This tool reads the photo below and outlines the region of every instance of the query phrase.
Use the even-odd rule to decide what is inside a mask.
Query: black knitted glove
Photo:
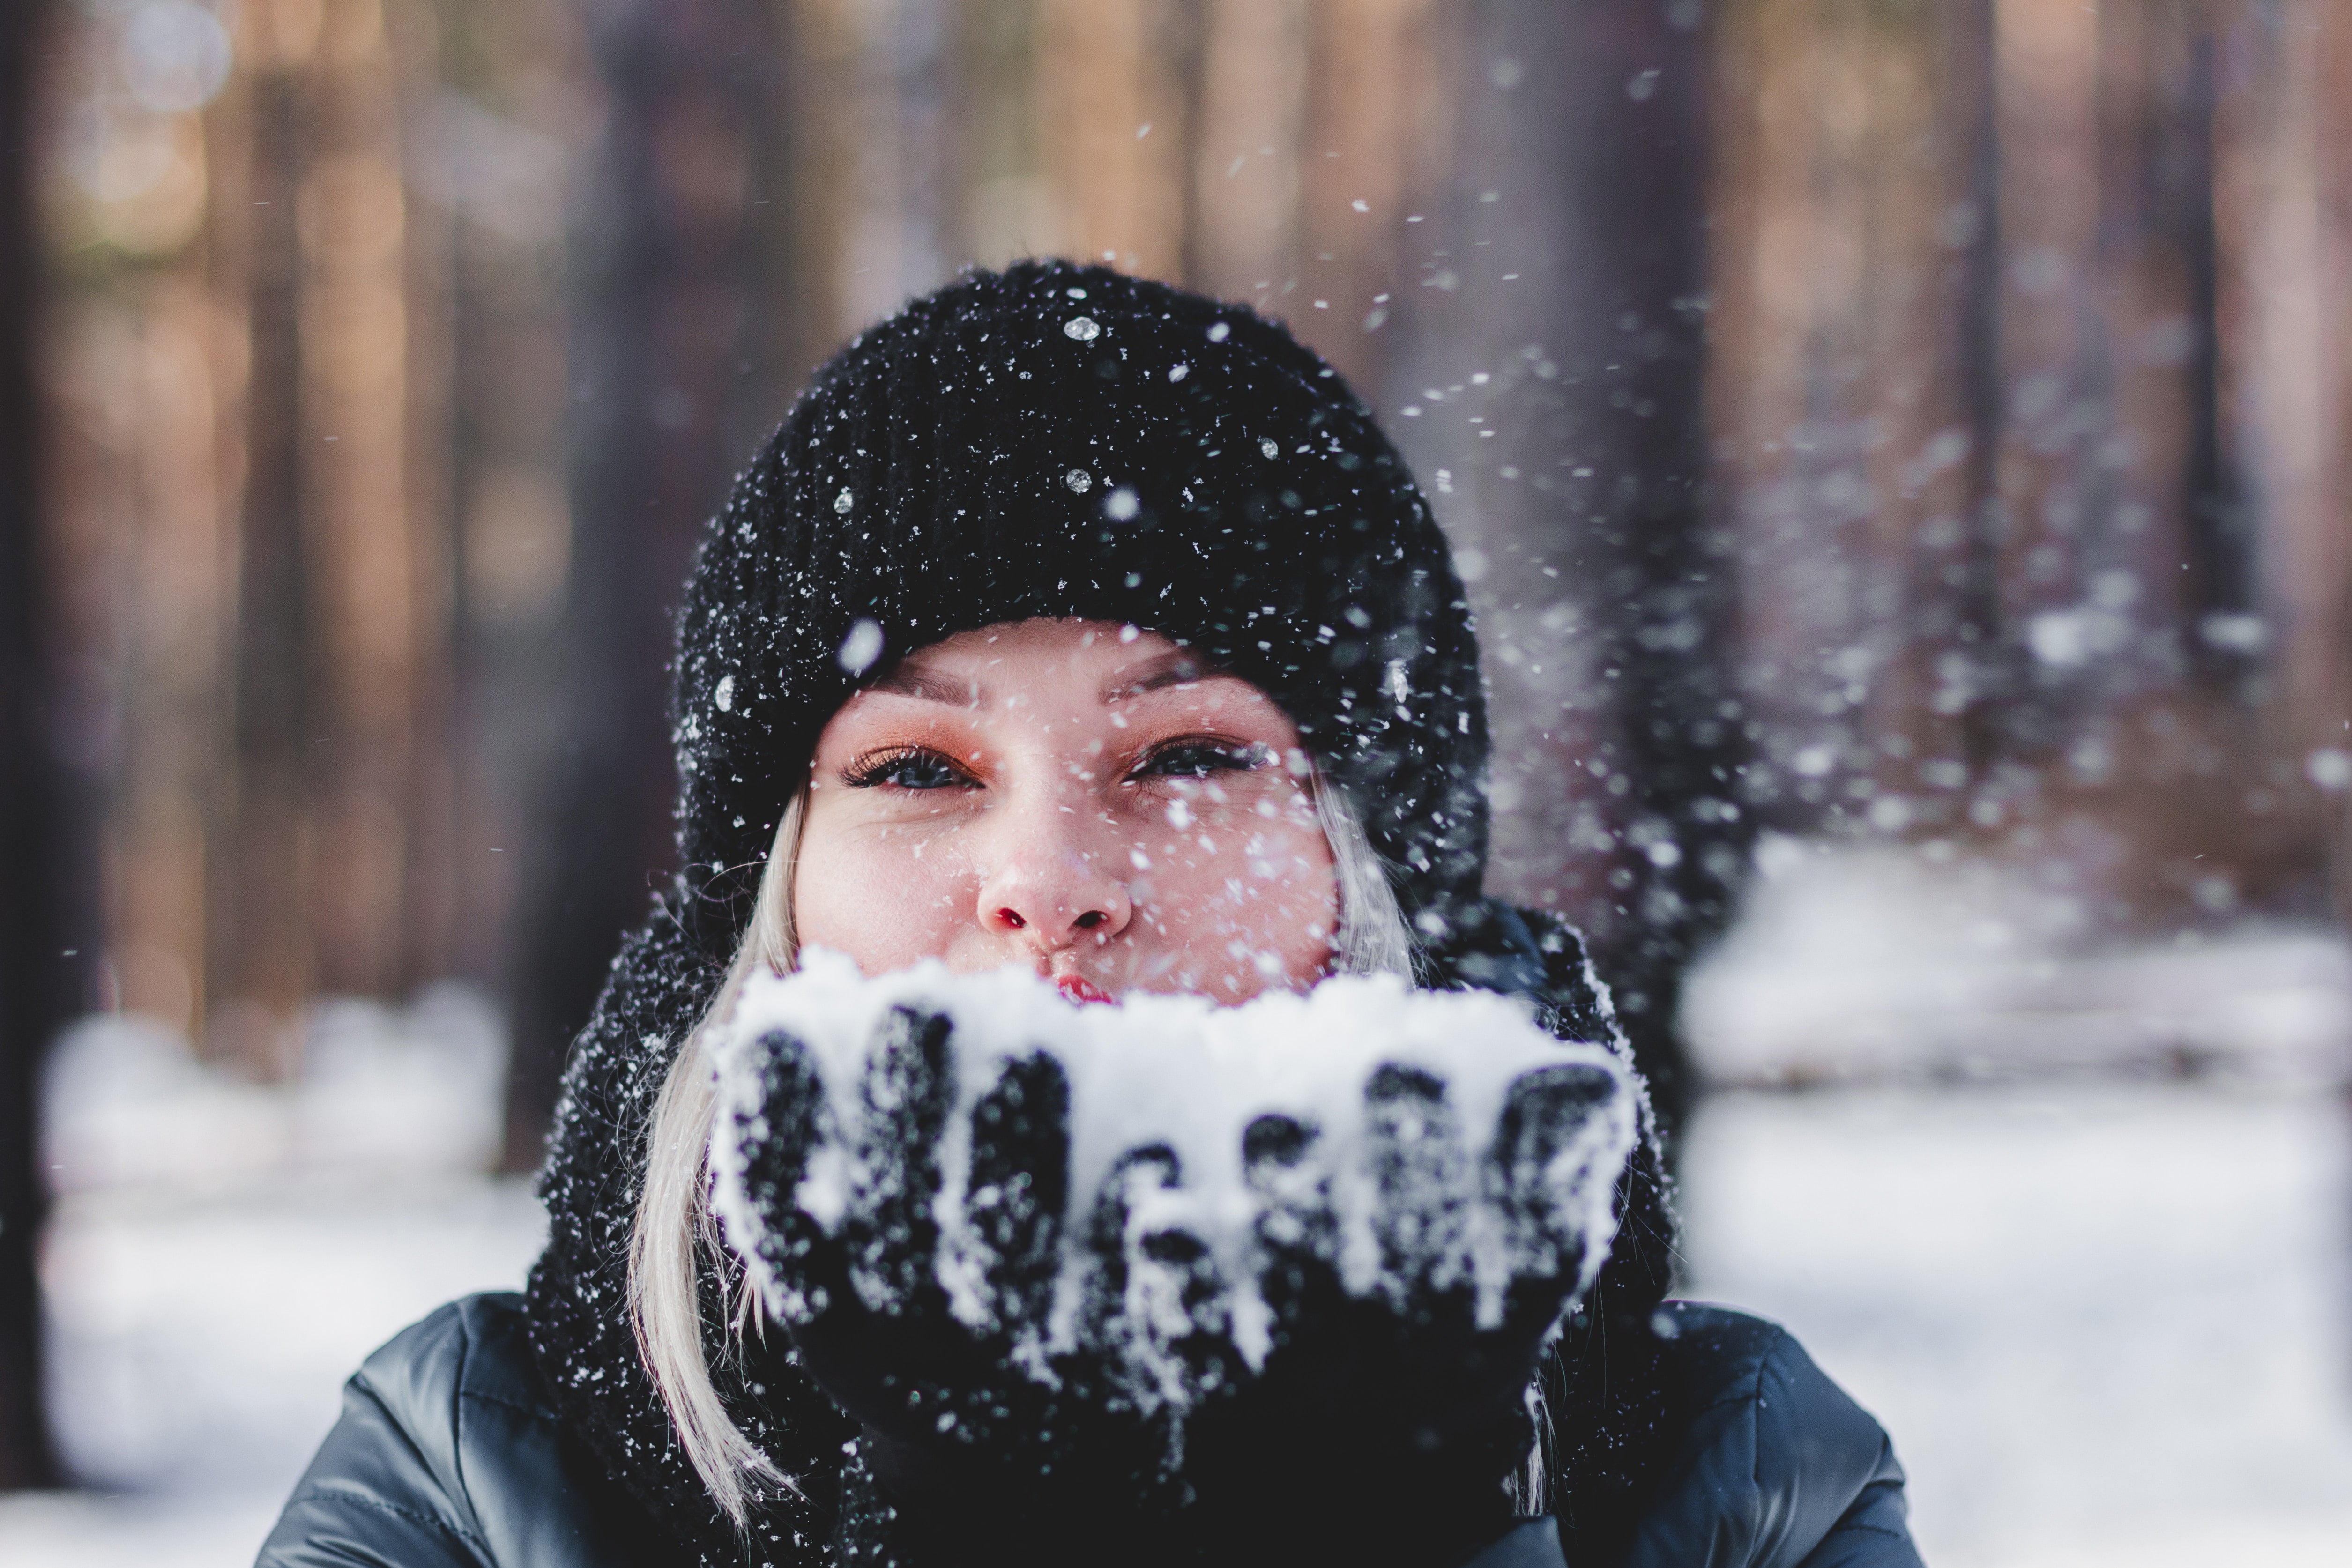
[[[1336,982],[1334,996],[1224,1010],[1157,999],[1080,1013],[1016,975],[966,977],[923,971],[854,986],[837,971],[771,984],[748,994],[721,1067],[726,1110],[713,1145],[726,1230],[814,1377],[867,1431],[851,1479],[873,1496],[844,1551],[930,1564],[975,1560],[1272,1563],[1306,1552],[1436,1568],[1462,1561],[1510,1526],[1502,1481],[1532,1440],[1522,1400],[1545,1337],[1607,1248],[1610,1190],[1633,1135],[1628,1080],[1606,1051],[1558,1045],[1500,998],[1413,996],[1368,981]]]

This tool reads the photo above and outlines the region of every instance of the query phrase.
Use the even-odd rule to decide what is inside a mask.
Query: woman
[[[1185,989],[1232,1001],[1339,970],[1408,969],[1419,986],[1525,993],[1562,1038],[1612,1040],[1614,1027],[1572,931],[1484,898],[1486,723],[1470,615],[1444,540],[1397,453],[1328,366],[1252,312],[1092,267],[1041,262],[966,277],[849,343],[820,373],[707,532],[682,616],[677,722],[684,876],[624,951],[571,1064],[543,1186],[552,1229],[526,1297],[471,1297],[421,1322],[371,1360],[261,1558],[264,1564],[923,1562],[1137,1559],[1171,1549],[1114,1495],[976,1498],[912,1467],[844,1463],[859,1433],[784,1339],[746,1321],[742,1270],[709,1221],[704,1167],[710,1101],[698,1033],[734,974],[790,966],[798,943],[844,950],[871,974],[934,956],[961,969],[1030,966],[1080,999]],[[1617,1238],[1593,1287],[1543,1361],[1534,1454],[1433,1450],[1411,1476],[1364,1468],[1378,1390],[1337,1405],[1318,1440],[1258,1455],[1257,1519],[1194,1548],[1224,1560],[1329,1555],[1413,1563],[1912,1564],[1897,1468],[1884,1435],[1775,1328],[1730,1312],[1665,1303],[1673,1237],[1658,1148],[1646,1129],[1619,1185]],[[870,1527],[893,1514],[923,1527],[895,1543]]]

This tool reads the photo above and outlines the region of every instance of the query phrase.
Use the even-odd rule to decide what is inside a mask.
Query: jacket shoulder
[[[503,1291],[466,1297],[436,1311],[373,1354],[345,1386],[342,1411],[260,1552],[257,1568],[603,1568],[618,1563],[616,1532],[597,1513],[611,1507],[611,1490],[546,1400],[528,1344],[521,1297]]]
[[[1675,1405],[1688,1413],[1688,1424],[1637,1529],[1626,1568],[1705,1563],[1709,1568],[1920,1568],[1907,1529],[1903,1472],[1883,1427],[1814,1364],[1792,1335],[1767,1320],[1723,1307],[1676,1301],[1662,1306],[1655,1327],[1667,1347]]]

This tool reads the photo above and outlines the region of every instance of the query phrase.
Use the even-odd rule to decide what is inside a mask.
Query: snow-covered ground
[[[1685,1018],[1701,1070],[1719,1086],[1771,1086],[1891,1080],[2200,1073],[2231,1082],[2319,1087],[2352,1079],[2352,951],[2339,932],[2244,923],[2126,946],[2097,941],[2083,897],[2036,884],[2012,868],[1896,847],[1832,849],[1773,836],[1759,849],[1759,870],[1736,927],[1691,977]]]
[[[93,1019],[63,1042],[47,1086],[47,1138],[59,1203],[44,1250],[55,1426],[68,1461],[88,1490],[0,1500],[0,1561],[14,1568],[230,1568],[249,1563],[279,1504],[335,1416],[341,1383],[371,1349],[444,1301],[472,1290],[517,1287],[543,1235],[543,1216],[524,1183],[480,1176],[495,1148],[504,1051],[493,1014],[467,991],[443,988],[401,1012],[354,1003],[321,1008],[308,1030],[301,1077],[289,1086],[262,1087],[195,1065],[181,1042],[134,1019]]]
[[[1779,1317],[1891,1428],[1910,1471],[1917,1535],[1933,1563],[2004,1565],[2352,1563],[2352,954],[2339,933],[2244,925],[2126,947],[2098,944],[2084,904],[2053,878],[1892,846],[1856,851],[1768,839],[1740,923],[1691,979],[1688,1019],[1699,1068],[1717,1089],[1690,1128],[1683,1165],[1690,1289]]]
[[[47,1253],[56,1424],[68,1458],[92,1490],[76,1494],[0,1500],[0,1560],[14,1568],[225,1568],[249,1563],[278,1508],[335,1416],[341,1383],[370,1350],[441,1302],[473,1290],[518,1287],[544,1231],[541,1212],[523,1183],[475,1178],[309,1181],[181,1199],[163,1192],[76,1197],[61,1208]]]
[[[1937,1091],[1881,1087],[1715,1097],[1694,1122],[1683,1165],[1690,1294],[1735,1302],[1780,1320],[1892,1433],[1909,1474],[1916,1533],[1936,1568],[2243,1563],[2276,1568],[2352,1563],[2352,1106],[2341,1094],[2168,1083],[2059,1082]]]
[[[1823,1084],[1801,1093],[1734,1087],[1708,1101],[1689,1132],[1684,1166],[1690,1291],[1774,1315],[1891,1428],[1910,1471],[1918,1537],[1936,1568],[2147,1568],[2238,1562],[2287,1568],[2352,1562],[2352,1110],[2344,1067],[2347,968],[2333,942],[2293,934],[2061,966],[2020,915],[1914,920],[1915,943],[1847,944],[1858,900],[1923,897],[1906,872],[1839,866],[1843,897],[1784,878],[1706,977],[1708,1064],[1722,1082]],[[78,1035],[60,1067],[49,1115],[63,1199],[47,1252],[60,1437],[92,1491],[0,1500],[0,1560],[13,1568],[240,1568],[334,1412],[339,1382],[372,1346],[452,1294],[519,1283],[541,1223],[525,1188],[477,1176],[496,1124],[497,1033],[480,1005],[446,992],[402,1013],[343,1008],[323,1015],[300,1084],[264,1091],[193,1069],[173,1041],[111,1021]],[[2108,1045],[2059,1054],[2071,1071],[2053,1077],[2012,1043],[2021,1030],[2070,1041],[2069,1018]],[[1932,946],[1940,932],[1976,946],[1972,986]]]

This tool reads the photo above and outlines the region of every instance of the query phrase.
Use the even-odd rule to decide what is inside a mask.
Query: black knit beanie
[[[1485,900],[1486,724],[1471,615],[1444,539],[1403,461],[1335,371],[1255,312],[1097,267],[1044,261],[968,275],[854,340],[820,371],[706,531],[685,596],[677,700],[681,880],[618,957],[597,1014],[573,1051],[543,1183],[551,1238],[530,1289],[534,1345],[555,1396],[576,1428],[670,1533],[721,1563],[745,1560],[685,1461],[636,1355],[625,1313],[625,1262],[654,1094],[740,941],[781,810],[804,783],[818,734],[865,677],[900,654],[964,630],[1040,616],[1126,622],[1163,635],[1267,692],[1360,815],[1414,933],[1423,983],[1525,991],[1541,998],[1567,1035],[1612,1040],[1614,1030],[1571,931]],[[845,1424],[781,1353],[716,1369],[730,1413],[800,1486],[762,1514],[749,1545],[758,1561],[824,1562]],[[1650,1147],[1628,1197],[1616,1290],[1643,1319],[1664,1288],[1665,1211]],[[719,1314],[730,1261],[705,1258],[709,1349],[727,1351]]]
[[[1485,715],[1467,605],[1442,535],[1396,451],[1329,367],[1255,313],[1098,268],[1037,263],[966,277],[856,339],[827,366],[749,471],[703,546],[688,591],[678,691],[683,842],[696,930],[730,946],[782,804],[802,786],[817,734],[865,672],[897,654],[971,628],[1041,615],[1131,623],[1165,635],[1269,693],[1293,718],[1307,748],[1360,807],[1408,915],[1433,930],[1477,894],[1486,840]]]

